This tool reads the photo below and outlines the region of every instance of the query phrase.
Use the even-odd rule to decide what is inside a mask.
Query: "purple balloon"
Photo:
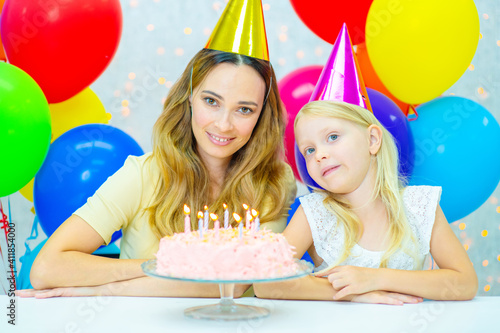
[[[399,171],[401,175],[409,179],[413,170],[414,162],[414,140],[409,126],[407,117],[401,110],[398,105],[385,95],[371,88],[366,88],[374,115],[380,122],[391,134],[394,137],[399,154]],[[321,188],[309,175],[306,166],[305,160],[295,142],[295,159],[297,168],[302,180],[306,185],[314,187]]]
[[[409,179],[412,173],[414,164],[414,142],[413,138],[406,115],[401,110],[397,104],[384,94],[370,88],[367,88],[367,93],[372,107],[373,113],[383,126],[391,133],[395,140],[399,154],[399,171],[401,175]]]

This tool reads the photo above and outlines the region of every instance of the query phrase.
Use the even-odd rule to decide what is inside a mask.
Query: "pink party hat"
[[[341,101],[360,106],[371,111],[372,110],[361,74],[348,32],[346,24],[344,23],[334,45],[330,56],[323,70],[311,96],[309,101],[322,100],[328,100]]]

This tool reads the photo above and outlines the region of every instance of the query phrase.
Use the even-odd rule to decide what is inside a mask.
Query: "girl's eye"
[[[338,135],[334,134],[332,134],[328,136],[328,141],[335,141],[338,137]]]
[[[204,98],[205,102],[210,105],[215,105],[213,106],[217,105],[217,103],[215,99],[209,97],[205,97],[207,98]]]
[[[305,151],[305,156],[309,155],[313,153],[314,153],[315,149],[313,148],[306,148]]]
[[[249,114],[253,112],[253,110],[249,108],[245,107],[242,107],[239,109],[242,114]]]

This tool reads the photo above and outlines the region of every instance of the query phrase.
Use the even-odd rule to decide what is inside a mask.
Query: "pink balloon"
[[[288,123],[285,132],[284,144],[286,157],[293,170],[295,177],[299,180],[301,180],[297,167],[295,159],[294,150],[295,140],[293,127],[295,118],[297,114],[304,105],[308,103],[317,82],[324,66],[316,65],[298,68],[281,79],[278,83],[279,92],[288,114]]]

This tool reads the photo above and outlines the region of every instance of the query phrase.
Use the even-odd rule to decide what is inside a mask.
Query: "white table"
[[[478,297],[471,301],[459,302],[447,302],[427,301],[415,305],[393,306],[340,302],[263,300],[255,298],[237,298],[236,303],[263,306],[271,310],[271,315],[266,318],[252,321],[222,322],[189,319],[184,317],[183,310],[188,307],[218,303],[218,299],[200,299],[125,297],[97,297],[57,298],[41,300],[16,298],[16,326],[9,325],[6,308],[10,300],[8,296],[0,296],[0,332],[49,332],[53,333],[80,332],[217,332],[318,332],[459,332],[500,332],[500,297]]]

